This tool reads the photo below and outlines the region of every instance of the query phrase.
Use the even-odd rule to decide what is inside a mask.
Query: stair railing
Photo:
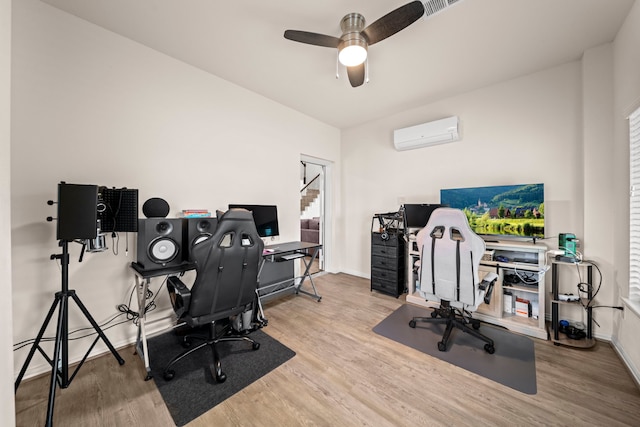
[[[303,187],[300,191],[301,195],[307,194],[306,193],[306,191],[312,184],[316,183],[313,188],[315,189],[319,189],[319,182],[318,178],[320,177],[320,174],[318,174],[308,183],[305,185]]]
[[[320,184],[319,180],[320,174],[317,174],[311,181],[305,185],[303,187],[300,191],[300,196],[301,204],[300,209],[301,215],[305,210],[317,197],[319,193],[320,189]],[[316,190],[316,194],[309,197],[307,197],[309,190]]]

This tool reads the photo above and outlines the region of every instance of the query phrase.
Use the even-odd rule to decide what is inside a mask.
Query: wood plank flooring
[[[547,341],[535,340],[538,394],[526,395],[375,334],[371,329],[402,304],[403,300],[370,291],[368,280],[343,274],[326,274],[313,279],[322,297],[321,303],[303,295],[291,295],[269,303],[264,307],[270,324],[263,330],[297,352],[294,358],[190,423],[189,427],[212,426],[486,426],[542,425],[587,426],[637,426],[640,419],[640,391],[609,344],[601,341],[590,351],[556,346]],[[141,361],[129,347],[119,351],[127,363],[120,367],[110,353],[85,363],[70,387],[57,392],[54,421],[56,426],[173,426],[173,422],[153,381],[143,382],[144,371]],[[44,425],[47,402],[49,375],[22,382],[16,398],[17,426]]]

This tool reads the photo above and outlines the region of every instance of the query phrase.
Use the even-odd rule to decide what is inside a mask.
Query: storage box
[[[503,296],[503,311],[506,313],[512,314],[514,312],[513,301],[513,296],[509,293],[505,292]]]
[[[516,298],[515,305],[515,314],[519,316],[526,317],[531,317],[531,305],[530,301],[520,298]]]

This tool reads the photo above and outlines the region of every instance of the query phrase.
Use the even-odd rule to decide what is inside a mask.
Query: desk
[[[145,381],[152,379],[147,344],[145,321],[146,313],[146,296],[151,278],[183,273],[195,268],[195,264],[191,263],[185,263],[178,266],[149,270],[145,270],[139,263],[133,262],[130,265],[135,274],[138,310],[138,329],[135,350],[142,360],[146,370],[146,374]]]
[[[286,277],[263,286],[259,286],[257,291],[260,314],[264,320],[264,314],[262,309],[261,300],[288,290],[294,289],[296,293],[302,293],[315,298],[319,302],[322,298],[318,294],[309,271],[312,264],[316,258],[322,245],[314,243],[300,242],[288,242],[275,245],[266,246],[263,255],[258,274],[259,282],[266,262],[288,262],[301,257],[305,265],[304,273],[297,277]],[[145,322],[146,297],[150,282],[152,278],[179,274],[195,269],[195,263],[186,263],[176,266],[165,268],[146,270],[138,263],[132,262],[131,267],[135,275],[138,309],[138,329],[135,348],[137,353],[143,361],[146,371],[145,381],[152,379],[148,352]],[[307,277],[310,281],[313,291],[312,293],[301,288]],[[311,251],[311,259],[307,262],[305,255]],[[299,278],[300,282],[296,283]]]
[[[305,270],[301,276],[284,278],[285,279],[272,283],[259,285],[258,292],[260,300],[293,289],[296,294],[301,293],[313,297],[319,302],[322,297],[318,294],[312,277],[309,271],[313,262],[317,257],[319,251],[323,246],[317,243],[301,242],[297,241],[265,246],[263,253],[263,257],[258,274],[259,282],[266,262],[276,262],[291,261],[295,259],[302,258],[305,266]],[[307,278],[309,279],[313,291],[312,293],[301,288]],[[308,262],[305,256],[311,251],[311,258]],[[299,278],[300,283],[296,283]]]

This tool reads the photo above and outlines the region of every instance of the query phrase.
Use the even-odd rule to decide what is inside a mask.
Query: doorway
[[[309,242],[322,244],[324,246],[320,250],[316,259],[310,268],[311,274],[315,274],[325,271],[326,265],[328,245],[326,228],[327,220],[327,162],[317,159],[301,155],[300,164],[300,240]]]

